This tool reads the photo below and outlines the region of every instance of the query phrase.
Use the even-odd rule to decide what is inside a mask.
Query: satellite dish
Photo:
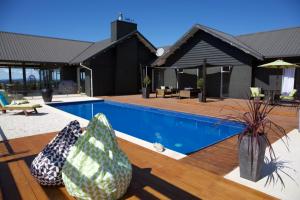
[[[164,54],[165,50],[162,48],[158,48],[156,52],[156,56],[160,57],[161,56]]]

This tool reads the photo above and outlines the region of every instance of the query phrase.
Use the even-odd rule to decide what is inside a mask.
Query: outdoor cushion
[[[40,104],[36,104],[26,103],[24,104],[18,104],[14,105],[10,104],[3,107],[4,109],[11,110],[29,110],[42,107]]]
[[[130,183],[132,175],[132,167],[127,157],[119,147],[116,138],[114,131],[105,116],[105,115],[99,113],[93,117],[88,126],[86,132],[71,149],[62,171],[62,175],[65,186],[70,195],[74,196],[77,199],[99,199],[103,200],[108,199],[118,199],[124,195]]]
[[[294,89],[287,95],[282,95],[281,94],[280,99],[285,100],[294,100],[295,98],[295,94],[296,96],[297,91],[298,90]]]
[[[25,100],[12,100],[10,104],[13,105],[18,105],[25,104],[29,103],[29,101],[24,99]]]
[[[70,149],[75,143],[79,137],[82,133],[79,122],[75,120],[71,122],[61,131],[54,137],[50,143],[46,145],[46,146],[37,156],[33,161],[31,165],[31,172],[34,177],[38,180],[41,185],[47,185],[51,186],[63,184],[61,171],[66,159]]]
[[[256,87],[250,87],[251,95],[251,97],[264,97],[264,94],[261,94],[261,92],[260,88]]]
[[[8,102],[4,92],[0,91],[0,103],[2,107],[3,107],[9,104],[9,102]]]
[[[290,92],[289,96],[292,97],[294,97],[296,94],[297,90],[295,89],[294,89]]]

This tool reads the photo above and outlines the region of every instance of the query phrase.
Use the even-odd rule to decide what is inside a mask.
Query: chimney
[[[132,32],[137,30],[137,24],[127,21],[125,21],[124,22],[122,13],[120,13],[118,19],[118,20],[111,22],[111,40],[112,42],[117,40],[126,35]]]

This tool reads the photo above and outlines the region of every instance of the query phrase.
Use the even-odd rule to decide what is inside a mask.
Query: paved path
[[[26,117],[21,111],[9,111],[5,114],[1,113],[0,116],[0,140],[10,139],[32,135],[35,135],[43,133],[59,131],[68,124],[71,120],[79,120],[81,127],[87,126],[88,121],[71,114],[61,111],[50,106],[44,104],[41,98],[35,96],[34,99],[28,99],[33,103],[40,103],[43,107],[38,109],[39,114],[30,114]],[[96,99],[90,97],[77,95],[71,96],[61,95],[59,96],[54,96],[53,101],[56,102],[82,101]]]

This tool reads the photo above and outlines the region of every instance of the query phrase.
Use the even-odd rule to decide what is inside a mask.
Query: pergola
[[[206,59],[204,59],[202,64],[197,66],[185,66],[187,67],[179,66],[162,66],[158,67],[156,66],[152,67],[152,87],[154,90],[154,80],[153,71],[156,70],[160,70],[173,69],[175,73],[176,77],[176,83],[177,89],[179,86],[178,79],[178,75],[180,71],[180,70],[189,69],[197,69],[197,77],[200,78],[200,74],[199,72],[202,67],[202,76],[204,83],[202,91],[202,96],[204,103],[206,100],[206,69],[209,65],[210,67],[214,66],[207,63]]]

